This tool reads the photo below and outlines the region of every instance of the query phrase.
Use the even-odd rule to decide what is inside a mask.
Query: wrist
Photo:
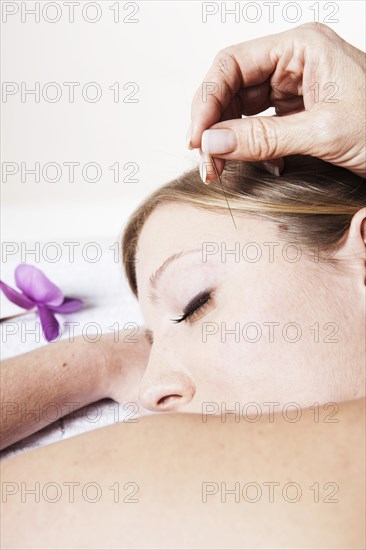
[[[85,340],[82,336],[79,341],[80,349],[82,356],[83,374],[82,378],[85,384],[84,389],[88,392],[89,398],[89,402],[94,402],[108,397],[109,390],[108,381],[110,376],[108,358],[106,353],[102,335],[101,339],[94,342]]]

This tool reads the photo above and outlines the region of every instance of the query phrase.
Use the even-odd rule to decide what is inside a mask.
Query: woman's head
[[[283,405],[294,402],[301,406],[356,397],[362,394],[363,384],[366,214],[366,186],[365,181],[347,171],[310,157],[287,158],[286,168],[282,176],[275,178],[252,164],[228,162],[222,180],[237,228],[233,224],[220,183],[203,186],[196,168],[159,189],[147,198],[131,218],[123,234],[123,259],[130,286],[139,300],[146,323],[153,339],[149,362],[140,387],[141,402],[147,409],[201,412],[203,403],[212,403],[211,409],[221,408],[222,402],[230,410],[238,401],[242,407],[253,401],[263,408],[266,401]]]

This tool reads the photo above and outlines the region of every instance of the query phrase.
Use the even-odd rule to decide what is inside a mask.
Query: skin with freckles
[[[268,409],[268,402],[284,407],[309,407],[315,403],[327,403],[359,398],[364,395],[365,313],[365,208],[356,214],[348,231],[331,256],[332,262],[318,262],[315,253],[288,242],[275,223],[246,214],[235,214],[236,230],[229,216],[205,211],[183,204],[165,204],[154,210],[143,227],[138,244],[136,273],[140,305],[153,341],[147,367],[140,383],[139,398],[145,408],[154,411],[203,412],[220,413],[224,402],[227,411],[237,404],[249,415]]]

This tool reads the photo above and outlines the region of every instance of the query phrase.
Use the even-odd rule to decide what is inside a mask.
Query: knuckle
[[[233,55],[230,50],[230,48],[226,48],[218,52],[214,60],[214,66],[217,71],[225,76],[230,75],[236,70],[236,62]]]
[[[298,29],[304,30],[306,34],[310,36],[314,36],[326,38],[334,40],[339,39],[339,37],[335,31],[325,24],[321,22],[310,22],[299,26]]]
[[[325,24],[321,22],[315,22],[314,25],[314,29],[329,37],[329,36],[334,37],[334,36],[338,36],[336,32],[331,28]]]
[[[324,23],[318,22],[308,22],[299,26],[299,29],[307,29],[322,33],[323,33],[330,29]]]
[[[260,117],[256,118],[247,118],[248,126],[246,131],[240,137],[241,142],[239,147],[244,150],[248,150],[250,157],[256,160],[265,160],[273,157],[276,155],[277,143],[275,128],[269,121],[264,122]]]

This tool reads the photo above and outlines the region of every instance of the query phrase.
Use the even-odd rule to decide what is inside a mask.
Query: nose
[[[155,367],[150,364],[145,372],[144,376],[140,383],[139,396],[140,402],[145,408],[154,412],[163,412],[176,411],[189,403],[194,397],[196,390],[195,385],[188,372],[184,369],[169,367],[167,364],[166,368],[161,367]]]

